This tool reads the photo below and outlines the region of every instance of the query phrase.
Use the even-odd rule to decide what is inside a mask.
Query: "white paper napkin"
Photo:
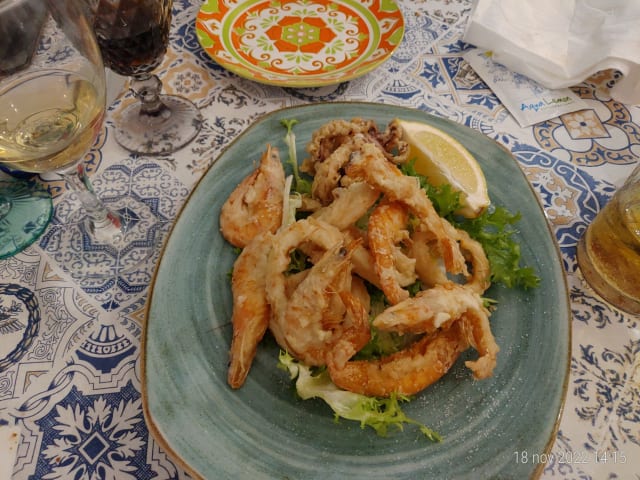
[[[494,60],[512,70],[528,77],[551,89],[556,89],[578,84],[597,71],[608,69],[618,69],[624,76],[611,90],[612,97],[623,103],[640,104],[640,0],[537,0],[533,2],[506,0],[476,0],[463,39],[467,42],[492,52]]]
[[[549,89],[521,74],[515,72],[493,61],[491,55],[480,49],[472,49],[463,55],[464,59],[472,66],[474,70],[492,90],[506,108],[523,128],[572,112],[587,109],[587,104],[568,88],[556,89]]]

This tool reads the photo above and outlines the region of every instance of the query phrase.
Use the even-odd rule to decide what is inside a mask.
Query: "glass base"
[[[197,107],[191,102],[183,97],[171,95],[160,95],[160,99],[165,107],[156,114],[141,114],[140,102],[135,102],[127,107],[119,114],[119,118],[116,122],[115,136],[116,140],[123,148],[136,153],[147,155],[161,155],[171,153],[183,147],[194,139],[200,130],[202,123],[202,117]]]
[[[84,220],[85,229],[96,242],[108,245],[118,250],[122,249],[125,245],[124,237],[127,229],[127,224],[123,220],[120,214],[116,212],[108,211],[107,216],[99,221],[88,215]]]
[[[587,231],[578,242],[577,253],[577,260],[581,271],[585,279],[597,293],[605,300],[616,307],[626,312],[634,314],[640,314],[640,300],[631,296],[622,289],[617,287],[614,279],[607,278],[599,269],[597,263],[593,261],[589,253],[587,245]]]
[[[36,183],[19,180],[0,180],[0,259],[8,258],[20,252],[37,240],[51,220],[53,209],[51,196],[47,191]]]
[[[117,217],[111,226],[101,225],[97,227],[92,219],[85,217],[84,222],[84,233],[88,234],[83,244],[87,250],[74,255],[75,264],[81,268],[77,273],[72,268],[66,267],[72,275],[88,279],[113,278],[144,271],[159,248],[160,236],[150,236],[149,232],[142,230],[137,226],[136,213],[125,206],[121,211],[112,213]],[[95,263],[87,259],[95,256],[97,252],[105,257],[100,261]]]
[[[85,208],[79,205],[75,195],[68,195],[61,201],[62,205],[50,229],[44,235],[40,245],[76,282],[84,287],[88,285],[100,285],[102,289],[106,283],[122,281],[128,284],[134,284],[147,275],[153,267],[154,258],[158,255],[164,227],[158,220],[152,206],[141,200],[127,196],[111,197],[103,198],[105,205],[109,210],[109,217],[102,222],[97,222],[86,214]]]

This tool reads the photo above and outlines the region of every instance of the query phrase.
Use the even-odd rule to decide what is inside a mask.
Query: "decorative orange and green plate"
[[[404,20],[398,5],[392,0],[206,0],[199,11],[196,21],[197,34],[201,46],[218,64],[240,76],[265,84],[294,87],[316,87],[340,83],[368,73],[386,60],[400,44],[404,33]]]

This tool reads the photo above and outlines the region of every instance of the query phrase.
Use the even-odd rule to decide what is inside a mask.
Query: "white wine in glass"
[[[56,69],[23,76],[3,91],[0,100],[4,130],[0,147],[0,157],[5,165],[27,172],[39,173],[60,170],[75,164],[90,148],[102,126],[104,114],[104,95],[92,82],[73,72]]]
[[[118,214],[107,209],[94,193],[84,168],[83,158],[94,142],[102,126],[105,109],[106,84],[104,67],[92,28],[86,16],[87,10],[83,0],[0,0],[0,162],[11,169],[37,173],[58,173],[76,190],[87,214],[85,227],[99,241],[114,244],[122,240],[122,223]]]

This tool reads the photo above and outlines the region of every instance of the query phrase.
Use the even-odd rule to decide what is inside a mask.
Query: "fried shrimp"
[[[394,393],[409,395],[416,394],[438,380],[448,371],[468,345],[456,322],[451,328],[439,331],[432,335],[426,335],[408,347],[394,354],[374,360],[361,360],[349,361],[342,367],[329,362],[328,368],[331,379],[339,388],[369,396],[387,397]]]
[[[351,288],[350,282],[351,278],[350,251],[353,251],[353,245],[350,250],[340,242],[330,249],[311,269],[289,298],[284,313],[274,315],[273,322],[279,323],[278,327],[283,335],[283,347],[306,364],[312,366],[325,364],[328,347],[334,339],[334,334],[339,328],[345,315],[345,308],[340,297],[340,293],[348,292]]]
[[[417,293],[416,295],[388,308],[376,317],[373,322],[373,326],[381,330],[403,333],[433,333],[438,329],[447,327],[465,314],[469,315],[488,316],[488,311],[484,308],[482,298],[472,290],[464,286],[449,282]]]
[[[330,121],[314,132],[301,171],[314,175],[310,193],[305,190],[301,200],[286,206],[284,170],[277,149],[268,146],[257,168],[238,185],[220,210],[221,233],[231,244],[243,248],[234,265],[232,280],[233,311],[228,382],[233,389],[243,386],[264,333],[269,330],[279,347],[307,366],[326,366],[328,374],[338,388],[370,396],[413,395],[440,379],[466,349],[475,348],[478,357],[464,362],[476,380],[492,376],[499,351],[481,295],[490,285],[490,266],[482,245],[438,215],[425,190],[414,177],[404,175],[398,165],[406,161],[409,151],[399,122],[392,121],[382,133],[372,120],[355,119]]]
[[[466,231],[457,229],[457,237],[466,260],[471,266],[471,274],[467,276],[467,283],[464,285],[479,294],[484,293],[489,287],[491,283],[490,278],[491,273],[489,261],[481,244],[470,237]]]
[[[350,121],[340,119],[327,122],[312,134],[312,138],[306,148],[309,156],[303,163],[301,167],[302,171],[314,175],[318,174],[317,167],[322,163],[342,145],[350,141],[356,136],[361,136],[365,135],[369,137],[377,131],[377,127],[374,122],[364,120],[359,118],[355,118]]]
[[[360,303],[364,308],[366,312],[369,312],[371,307],[371,298],[364,281],[357,275],[352,275],[351,284],[351,291],[352,295],[356,297]]]
[[[278,149],[274,147],[268,146],[261,159],[259,166],[236,187],[222,207],[220,215],[220,227],[222,235],[228,242],[237,247],[243,248],[259,233],[266,231],[274,233],[280,225],[282,220],[282,209],[285,180],[285,176]]]
[[[439,284],[447,283],[449,279],[446,274],[446,270],[438,251],[437,241],[433,235],[426,231],[419,229],[412,231],[409,250],[409,254],[415,261],[415,271],[424,288],[429,288]]]
[[[446,270],[454,274],[467,273],[465,260],[455,239],[447,235],[447,230],[443,223],[447,221],[438,215],[424,190],[420,188],[417,179],[404,175],[394,164],[387,160],[373,144],[363,144],[360,150],[353,153],[346,167],[346,174],[355,179],[363,179],[381,191],[389,200],[402,202],[412,211],[428,231],[434,235],[437,240],[440,252],[443,258]]]
[[[390,159],[393,163],[402,164],[407,162],[410,150],[407,142],[402,140],[403,135],[403,131],[402,127],[397,119],[393,119],[388,125],[384,133],[378,136],[377,140],[381,144],[383,151],[387,152],[385,156]]]
[[[302,165],[301,170],[314,175],[318,173],[316,167],[327,159],[335,150],[355,137],[364,138],[367,142],[375,144],[388,159],[398,164],[406,163],[409,152],[409,145],[402,140],[403,132],[401,125],[397,119],[390,122],[384,132],[379,132],[377,125],[373,121],[354,118],[349,121],[343,120],[336,120],[328,122],[313,133],[311,142],[307,146],[308,157]]]
[[[352,254],[353,272],[366,281],[380,289],[379,278],[375,270],[373,257],[369,249],[364,244],[360,244]],[[361,239],[365,244],[366,240],[366,233],[353,226],[352,226],[342,231],[342,232],[346,239],[351,240]]]
[[[309,243],[319,247],[323,252],[332,249],[343,241],[343,235],[334,227],[326,223],[312,218],[297,221],[280,230],[275,234],[267,262],[265,283],[267,294],[267,299],[272,309],[272,316],[269,327],[279,345],[284,347],[287,343],[285,337],[285,316],[288,303],[287,290],[287,279],[285,273],[289,266],[291,259],[290,255],[297,248]]]
[[[344,188],[336,188],[333,192],[333,200],[330,204],[315,211],[312,216],[317,219],[324,221],[334,226],[340,230],[345,230],[363,217],[379,198],[380,192],[365,182],[355,182]]]
[[[409,233],[407,229],[409,214],[405,206],[399,202],[382,202],[374,209],[369,218],[367,234],[370,250],[373,256],[375,270],[379,278],[380,286],[390,303],[396,304],[409,297],[409,292],[402,287],[415,283],[416,278],[415,269],[415,260],[404,254],[398,244],[409,239]]]
[[[230,362],[228,372],[228,383],[233,388],[238,388],[243,385],[257,351],[257,347],[269,326],[270,307],[266,299],[265,278],[267,259],[271,247],[272,233],[264,232],[257,235],[242,251],[235,261],[232,276],[232,284],[233,310],[232,319],[233,333],[230,351]]]
[[[373,324],[377,329],[406,333],[432,333],[440,329],[445,329],[458,322],[462,322],[462,330],[469,344],[475,348],[481,356],[478,360],[466,362],[467,367],[472,370],[475,378],[480,379],[490,377],[494,369],[499,348],[491,331],[489,321],[489,312],[484,306],[483,301],[479,294],[468,287],[450,282],[419,292],[416,296],[388,308],[374,319]]]
[[[359,151],[363,144],[367,143],[366,137],[360,134],[352,137],[339,146],[326,158],[321,162],[315,165],[315,175],[312,184],[312,195],[319,200],[323,205],[327,205],[333,202],[335,198],[334,194],[337,188],[348,184],[348,179],[345,180],[344,173],[344,168],[350,160],[352,153]]]
[[[358,296],[350,292],[343,291],[339,294],[342,302],[345,307],[345,318],[341,326],[341,330],[340,335],[335,335],[331,346],[325,357],[325,364],[331,365],[335,368],[343,368],[350,359],[368,343],[371,337],[371,333],[368,318],[368,311],[358,298]]]
[[[470,345],[479,353],[479,359],[471,361],[466,361],[465,364],[473,373],[474,379],[485,379],[491,377],[497,361],[497,356],[499,349],[491,330],[488,315],[466,313],[462,317],[460,322],[465,336]]]

